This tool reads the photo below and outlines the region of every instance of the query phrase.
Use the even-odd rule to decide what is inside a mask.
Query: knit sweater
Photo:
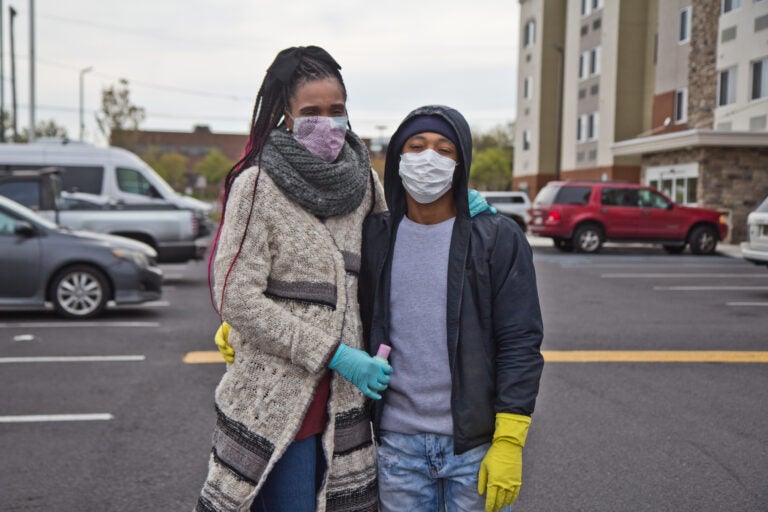
[[[293,441],[329,361],[340,342],[356,348],[363,348],[357,293],[363,220],[369,212],[385,210],[383,191],[373,170],[371,183],[376,189],[375,200],[370,186],[360,206],[350,214],[321,220],[289,200],[268,175],[253,167],[244,171],[233,184],[214,262],[215,290],[223,320],[232,325],[228,341],[237,354],[219,383],[215,396],[217,419],[208,475],[195,510],[200,511],[247,511],[273,467]],[[328,467],[317,500],[316,511],[377,511],[377,484],[369,415],[363,394],[353,385],[332,371],[331,393],[328,405],[329,423],[321,438]]]

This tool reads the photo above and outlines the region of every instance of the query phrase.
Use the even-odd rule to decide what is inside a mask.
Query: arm
[[[273,200],[265,194],[263,181],[254,195],[256,172],[247,171],[235,181],[231,191],[217,249],[214,266],[216,295],[223,320],[230,324],[248,343],[255,343],[262,351],[287,359],[311,372],[315,373],[325,369],[340,342],[337,337],[296,317],[264,295],[271,267],[271,257],[268,239],[272,222],[280,222],[279,216],[270,211],[266,203]]]

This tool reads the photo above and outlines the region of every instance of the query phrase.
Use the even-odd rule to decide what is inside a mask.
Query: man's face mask
[[[418,153],[403,153],[400,158],[399,173],[404,187],[411,197],[419,203],[426,204],[436,201],[451,188],[455,169],[457,164],[453,159],[443,156],[431,149],[427,149]]]
[[[344,144],[348,120],[347,116],[332,117],[314,116],[298,117],[294,118],[288,114],[294,121],[292,136],[311,153],[327,163],[335,162]]]

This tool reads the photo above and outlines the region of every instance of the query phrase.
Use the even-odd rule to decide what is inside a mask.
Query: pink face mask
[[[346,128],[348,120],[347,116],[332,117],[316,116],[294,117],[293,137],[311,153],[327,163],[335,161],[341,151],[345,141]]]

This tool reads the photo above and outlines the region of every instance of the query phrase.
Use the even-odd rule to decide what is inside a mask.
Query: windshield
[[[32,210],[22,205],[10,200],[0,197],[0,204],[15,216],[24,220],[28,220],[43,226],[49,229],[56,229],[59,227],[54,223],[39,215]]]

